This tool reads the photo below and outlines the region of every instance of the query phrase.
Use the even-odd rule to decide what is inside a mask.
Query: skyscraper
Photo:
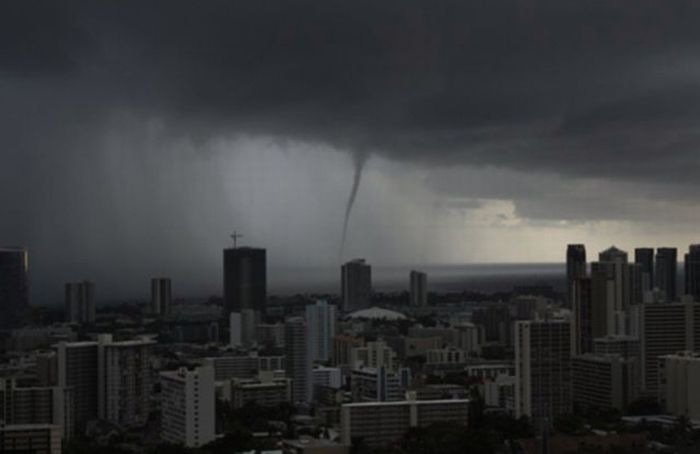
[[[287,377],[293,380],[292,398],[294,402],[309,402],[311,399],[311,362],[309,357],[309,353],[306,323],[302,317],[293,317],[285,320],[285,369]]]
[[[652,290],[654,286],[654,248],[635,248],[635,263],[639,265],[641,275],[641,291],[646,292]]]
[[[550,321],[516,321],[515,326],[515,360],[517,384],[515,393],[516,405],[516,417],[527,416],[531,418],[543,427],[549,427],[557,416],[572,412],[571,390],[572,382],[571,372],[570,322],[562,320]]]
[[[10,329],[18,327],[22,322],[28,308],[29,304],[28,263],[28,254],[25,248],[0,248],[0,313],[3,315],[0,318],[0,329]]]
[[[354,259],[344,264],[341,268],[341,282],[342,308],[345,312],[349,312],[367,308],[371,305],[371,293],[372,289],[371,270],[371,266],[366,263],[364,259]]]
[[[413,307],[423,307],[427,306],[427,274],[423,272],[412,270],[410,273],[410,305]]]
[[[224,305],[226,318],[232,312],[240,312],[244,309],[251,309],[258,312],[264,312],[267,298],[267,279],[266,250],[261,248],[235,247],[223,250],[224,268]]]
[[[571,307],[572,301],[574,280],[578,278],[585,277],[587,273],[586,254],[585,245],[581,244],[569,244],[567,247],[567,289],[566,293],[568,306]]]
[[[694,244],[689,246],[689,252],[685,254],[684,267],[685,265],[685,295],[692,295],[694,301],[700,301],[700,244]]]
[[[592,318],[592,305],[591,278],[584,277],[575,279],[572,286],[573,290],[572,295],[572,340],[573,344],[572,349],[572,355],[578,355],[593,351]]]
[[[676,301],[677,297],[676,285],[677,273],[677,248],[658,248],[656,256],[656,268],[655,272],[656,286],[665,296],[665,301],[670,302]]]
[[[335,325],[336,311],[334,305],[330,305],[325,301],[318,301],[313,305],[307,305],[305,309],[306,311],[306,322],[310,361],[329,361],[331,358],[332,345],[331,340],[335,335]]]
[[[151,281],[151,313],[155,315],[163,316],[170,315],[172,298],[171,291],[171,279],[167,278],[153,278]]]
[[[65,283],[65,321],[72,323],[94,323],[95,319],[95,287],[94,283],[87,281],[79,282]]]
[[[627,334],[629,321],[627,315],[628,308],[633,304],[640,303],[641,297],[639,284],[639,273],[640,267],[636,264],[628,264],[627,259],[627,253],[613,246],[599,254],[599,262],[591,263],[591,293],[592,297],[591,316],[591,329],[593,338],[616,334]]]

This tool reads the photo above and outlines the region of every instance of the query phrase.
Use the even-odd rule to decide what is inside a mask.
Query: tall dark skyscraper
[[[640,266],[641,280],[641,290],[644,292],[652,290],[654,286],[654,248],[635,248],[635,263]]]
[[[366,263],[364,259],[355,259],[344,264],[341,269],[341,283],[342,309],[347,312],[368,308],[371,303],[371,293],[372,289],[371,272],[371,266]]]
[[[0,329],[10,329],[18,327],[22,322],[28,308],[29,304],[28,261],[28,254],[25,248],[0,248],[0,315]]]
[[[151,278],[151,313],[155,315],[166,316],[170,314],[171,310],[172,295],[171,286],[171,279],[167,278]]]
[[[72,323],[95,323],[95,287],[94,282],[84,281],[82,282],[73,282],[65,284],[65,321]]]
[[[656,256],[655,285],[665,294],[665,300],[671,302],[675,301],[677,297],[676,285],[677,271],[677,248],[658,248]]]
[[[700,244],[694,244],[689,246],[689,252],[685,254],[684,267],[685,265],[685,294],[693,296],[693,300],[697,302],[700,301]]]
[[[251,309],[262,313],[265,309],[267,294],[267,281],[266,250],[261,248],[241,247],[236,247],[223,250],[224,268],[224,305],[226,317],[232,312],[240,312],[244,309]]]
[[[587,276],[586,254],[585,245],[581,244],[570,244],[567,248],[567,289],[566,293],[567,297],[567,305],[571,306],[573,299],[573,287],[575,279],[581,278]]]

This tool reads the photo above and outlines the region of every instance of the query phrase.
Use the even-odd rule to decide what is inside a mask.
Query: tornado
[[[348,223],[360,184],[363,170],[368,157],[367,153],[361,152],[356,152],[354,155],[354,171],[352,188],[347,202],[344,219],[340,246],[339,257],[342,261],[346,239]]]

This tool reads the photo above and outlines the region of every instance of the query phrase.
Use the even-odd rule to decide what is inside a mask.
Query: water
[[[372,266],[373,286],[376,291],[387,292],[408,290],[410,269],[416,269],[428,273],[428,286],[430,292],[449,292],[472,291],[486,292],[511,291],[514,286],[544,284],[553,286],[555,290],[563,291],[565,287],[565,263],[527,263],[525,264],[472,264],[450,265],[430,265],[418,267],[400,266]],[[340,281],[340,269],[327,267],[320,268],[288,268],[270,269],[268,273],[269,287],[270,294],[319,293],[339,293]]]

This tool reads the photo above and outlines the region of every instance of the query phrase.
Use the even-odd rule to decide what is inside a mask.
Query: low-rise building
[[[411,378],[410,369],[406,368],[401,368],[395,372],[387,370],[385,367],[376,368],[366,367],[351,370],[351,386],[353,401],[357,402],[376,401],[397,401],[403,399],[406,391],[410,385]]]
[[[241,408],[248,402],[255,402],[257,405],[265,407],[273,407],[284,403],[288,403],[292,402],[292,380],[284,377],[274,377],[273,374],[269,373],[261,373],[258,378],[250,379],[232,379],[223,385],[221,399],[230,403],[235,408]]]
[[[58,425],[42,424],[25,424],[21,425],[10,425],[0,426],[0,452],[5,453],[57,454],[61,454],[62,450],[61,443],[61,429]]]
[[[372,402],[343,404],[341,410],[341,442],[346,445],[357,444],[363,444],[370,447],[380,447],[385,446],[398,440],[412,427],[424,427],[439,422],[453,422],[468,427],[469,415],[469,399],[451,399],[449,400],[406,400],[394,402]]]

